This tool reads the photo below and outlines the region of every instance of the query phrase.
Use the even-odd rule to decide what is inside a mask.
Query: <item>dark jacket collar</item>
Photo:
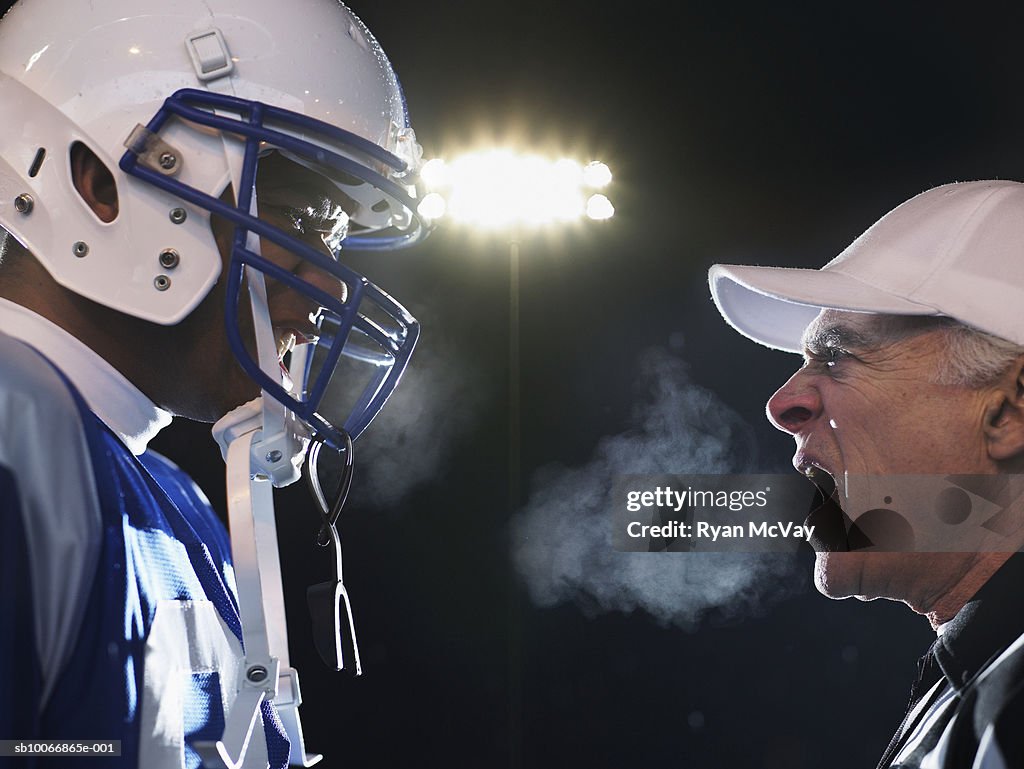
[[[967,684],[992,660],[1013,643],[1024,631],[1024,553],[1016,553],[995,573],[947,625],[932,647],[940,668],[957,693],[962,693]]]

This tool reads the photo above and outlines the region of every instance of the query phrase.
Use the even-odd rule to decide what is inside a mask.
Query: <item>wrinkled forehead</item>
[[[859,351],[875,350],[913,336],[935,330],[953,321],[945,316],[920,316],[854,312],[826,308],[822,310],[805,330],[802,341],[805,351],[813,352],[826,349],[839,349]]]
[[[803,348],[810,350],[832,347],[853,348],[861,349],[877,345],[886,334],[886,330],[897,316],[854,312],[825,308],[820,311],[818,315],[805,329],[802,339]]]

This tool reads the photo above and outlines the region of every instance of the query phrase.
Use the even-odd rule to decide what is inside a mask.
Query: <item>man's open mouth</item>
[[[816,552],[843,552],[851,550],[850,535],[851,522],[839,503],[835,478],[820,465],[810,462],[800,464],[799,470],[815,485],[816,492],[812,500],[808,514],[805,520],[805,525],[813,525],[813,534],[809,541]]]
[[[845,492],[841,494],[833,474],[816,463],[807,462],[800,465],[801,472],[814,484],[816,491],[805,524],[815,526],[810,543],[817,552],[877,551],[882,552],[912,552],[915,548],[915,533],[902,515],[886,506],[867,508],[856,505],[857,495],[850,496],[849,486],[844,486]],[[865,478],[853,479],[844,476],[844,483],[864,482]],[[846,508],[840,503],[841,498],[845,501]]]
[[[286,391],[293,392],[295,386],[291,369],[291,354],[296,347],[300,345],[315,343],[318,338],[314,335],[306,334],[291,326],[276,326],[274,330],[277,347],[277,352],[282,380],[282,384]]]

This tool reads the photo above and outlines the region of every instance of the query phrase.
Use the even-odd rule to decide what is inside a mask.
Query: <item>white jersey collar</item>
[[[43,317],[13,302],[0,298],[0,329],[5,334],[28,344],[37,349],[53,362],[70,380],[82,395],[89,407],[125,444],[136,455],[142,454],[153,437],[171,422],[171,414],[155,405],[114,367],[75,337]]]

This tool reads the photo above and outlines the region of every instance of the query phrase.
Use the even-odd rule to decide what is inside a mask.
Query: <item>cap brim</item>
[[[743,335],[770,348],[797,353],[803,352],[801,341],[805,329],[823,308],[862,312],[907,315],[939,315],[935,309],[896,296],[835,270],[827,270],[729,265],[712,266],[708,275],[714,302],[727,322]]]

